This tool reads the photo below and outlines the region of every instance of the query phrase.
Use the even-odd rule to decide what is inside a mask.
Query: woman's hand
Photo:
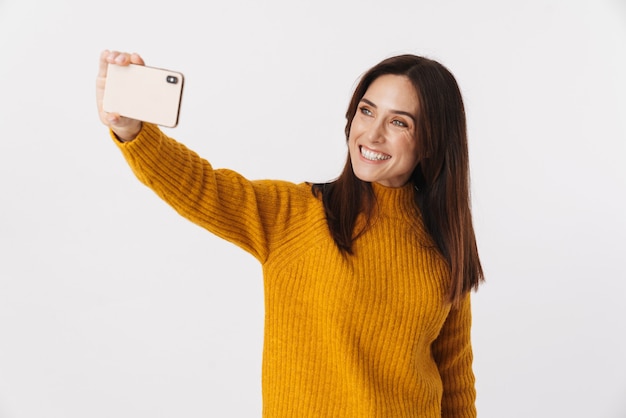
[[[125,66],[131,64],[145,65],[143,59],[136,53],[131,54],[115,51],[103,50],[100,56],[99,69],[96,84],[96,93],[97,105],[100,119],[102,123],[110,128],[121,141],[125,142],[133,140],[141,130],[142,122],[138,120],[123,117],[116,113],[109,113],[104,111],[102,107],[107,74],[108,64],[121,65]]]

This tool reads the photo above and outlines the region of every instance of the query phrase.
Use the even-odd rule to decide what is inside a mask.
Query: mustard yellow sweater
[[[458,310],[443,301],[448,278],[446,264],[428,236],[413,202],[411,187],[389,188],[373,184],[378,207],[372,227],[354,242],[354,256],[343,256],[330,237],[321,201],[312,194],[310,185],[267,180],[249,181],[233,171],[213,169],[210,164],[151,125],[146,123],[135,141],[118,145],[137,177],[186,218],[251,253],[263,266],[265,301],[265,328],[262,381],[264,417],[315,418],[347,417],[351,418],[476,417],[470,336],[471,316],[469,294]]]

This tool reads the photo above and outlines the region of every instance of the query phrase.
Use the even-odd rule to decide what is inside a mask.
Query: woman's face
[[[383,75],[373,81],[361,100],[351,125],[348,142],[350,157],[355,175],[364,182],[375,182],[388,187],[399,187],[405,185],[418,163],[416,129],[419,107],[416,91],[407,77],[396,75]]]

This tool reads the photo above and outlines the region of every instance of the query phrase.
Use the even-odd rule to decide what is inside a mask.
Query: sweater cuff
[[[121,149],[126,149],[144,145],[150,143],[158,142],[161,132],[157,126],[153,124],[142,122],[142,127],[140,131],[134,139],[129,141],[121,141],[111,129],[109,131],[111,137],[117,146]]]

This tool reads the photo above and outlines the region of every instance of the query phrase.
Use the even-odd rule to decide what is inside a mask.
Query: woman
[[[347,109],[346,137],[349,151],[345,168],[337,180],[324,184],[295,184],[277,181],[251,181],[230,170],[218,170],[181,144],[163,134],[156,126],[104,112],[101,105],[108,65],[144,64],[139,55],[102,51],[97,82],[98,113],[138,178],[186,218],[253,254],[263,266],[266,314],[263,365],[263,417],[476,417],[474,378],[472,368],[470,292],[483,280],[470,213],[468,159],[465,117],[461,95],[453,75],[438,62],[407,54],[386,59],[364,74]]]

